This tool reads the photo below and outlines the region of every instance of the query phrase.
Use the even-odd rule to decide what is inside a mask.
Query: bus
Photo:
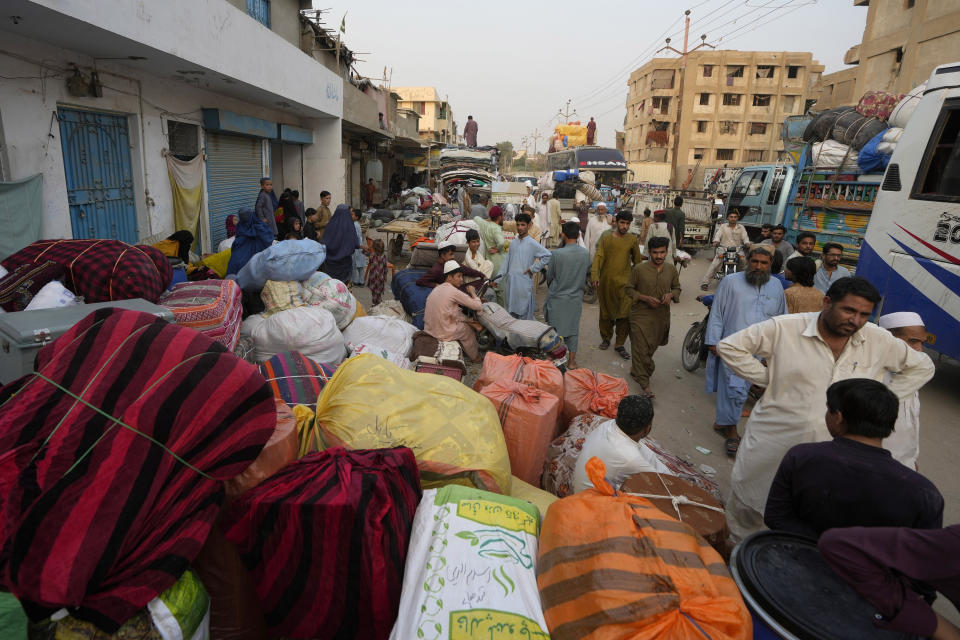
[[[933,351],[960,360],[960,62],[937,67],[932,73],[923,95],[898,141],[880,187],[861,249],[856,273],[870,280],[884,295],[878,315],[899,311],[915,311],[923,318],[928,334],[927,344]]]
[[[548,171],[566,170],[591,171],[595,174],[597,179],[596,184],[598,188],[602,185],[611,186],[615,184],[622,185],[629,181],[627,165],[623,153],[614,148],[608,148],[596,146],[580,146],[547,154],[546,161],[546,167]]]

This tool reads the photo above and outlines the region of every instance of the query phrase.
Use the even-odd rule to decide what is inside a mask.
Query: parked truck
[[[699,249],[711,243],[714,220],[714,198],[705,194],[684,195],[681,207],[685,214],[685,226],[683,247],[693,255]],[[631,196],[626,206],[631,207],[634,219],[630,231],[639,234],[644,210],[649,208],[652,212],[672,207],[674,198],[681,193],[677,190],[658,189],[646,191],[639,191]]]

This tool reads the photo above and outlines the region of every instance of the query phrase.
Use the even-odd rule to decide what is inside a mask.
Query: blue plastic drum
[[[872,622],[875,610],[832,570],[819,553],[815,541],[799,535],[774,531],[763,531],[750,536],[734,549],[730,563],[731,574],[751,612],[754,622],[754,640],[913,640],[914,636],[876,629]]]

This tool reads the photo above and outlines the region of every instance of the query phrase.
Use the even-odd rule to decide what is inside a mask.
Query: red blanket
[[[386,639],[397,617],[405,560],[413,518],[421,495],[415,456],[409,448],[349,451],[342,448],[333,448],[306,456],[240,497],[228,510],[222,523],[227,539],[235,543],[248,570],[252,573],[270,631],[291,638],[331,638]]]
[[[117,309],[101,309],[83,319],[63,336],[39,350],[36,373],[0,390],[0,579],[0,585],[17,596],[32,619],[39,620],[66,606],[72,614],[112,633],[152,599],[172,585],[201,548],[219,511],[224,494],[222,482],[243,472],[257,456],[276,426],[274,398],[258,370],[196,331],[168,323],[149,314]]]

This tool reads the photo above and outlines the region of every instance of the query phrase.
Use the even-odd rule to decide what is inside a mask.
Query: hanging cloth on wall
[[[28,245],[40,239],[43,213],[42,198],[43,185],[42,174],[38,174],[31,177],[11,182],[0,182],[0,226],[3,230],[0,240],[0,259],[4,259]]]
[[[198,226],[202,205],[202,175],[203,169],[202,158],[199,154],[189,161],[181,161],[169,153],[165,155],[173,198],[174,218],[174,231],[187,230],[198,236]]]

